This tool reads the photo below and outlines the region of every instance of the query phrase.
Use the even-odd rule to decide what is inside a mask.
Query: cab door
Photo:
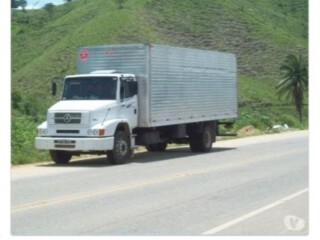
[[[119,114],[121,119],[126,119],[129,123],[131,129],[137,127],[138,115],[137,91],[137,81],[124,79],[120,80],[120,105]]]

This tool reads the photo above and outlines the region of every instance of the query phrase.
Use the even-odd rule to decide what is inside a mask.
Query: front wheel
[[[57,164],[67,164],[70,160],[72,157],[72,153],[67,151],[57,150],[50,150],[49,152],[52,160]]]
[[[107,154],[108,158],[112,164],[122,164],[126,163],[132,154],[131,146],[129,136],[127,136],[123,131],[119,131],[115,134],[114,141],[114,147],[112,151],[107,151]]]

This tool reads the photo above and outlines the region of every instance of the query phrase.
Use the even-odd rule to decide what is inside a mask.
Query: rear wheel
[[[189,139],[190,147],[191,151],[196,152],[210,152],[212,148],[212,144],[213,140],[212,132],[210,126],[205,126],[202,132],[200,133],[194,133],[190,134]]]
[[[114,149],[111,151],[107,151],[107,154],[108,158],[112,164],[122,164],[126,163],[131,156],[132,154],[131,146],[129,137],[122,131],[118,131],[115,135],[114,140]]]
[[[202,152],[210,152],[212,148],[212,136],[211,132],[212,132],[210,127],[208,126],[206,126],[201,134],[201,148],[200,148]]]
[[[67,164],[70,160],[72,157],[72,153],[67,151],[57,150],[50,150],[49,152],[52,160],[57,164]]]

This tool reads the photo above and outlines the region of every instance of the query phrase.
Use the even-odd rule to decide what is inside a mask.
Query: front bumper
[[[35,141],[35,145],[36,149],[58,150],[75,151],[104,151],[111,150],[113,149],[114,141],[114,137],[94,138],[76,138],[42,137],[36,137]]]

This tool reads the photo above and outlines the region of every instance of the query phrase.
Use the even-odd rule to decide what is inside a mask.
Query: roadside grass
[[[32,119],[26,116],[20,116],[18,117],[13,117],[11,123],[12,123],[11,132],[11,162],[13,165],[33,163],[43,161],[49,160],[49,156],[48,152],[44,151],[35,150],[34,146],[34,142],[36,135],[36,129],[38,124]]]
[[[238,117],[235,122],[234,130],[238,130],[246,126],[251,125],[263,132],[274,125],[279,125],[287,124],[289,127],[297,129],[304,129],[308,128],[308,105],[305,103],[303,110],[303,121],[299,123],[298,115],[294,106],[293,102],[282,100],[280,100],[276,92],[275,88],[277,81],[271,79],[269,80],[262,80],[258,81],[253,78],[245,76],[239,76],[238,89],[239,95],[238,99],[239,103],[239,112]],[[304,102],[308,103],[308,98],[306,98]]]

